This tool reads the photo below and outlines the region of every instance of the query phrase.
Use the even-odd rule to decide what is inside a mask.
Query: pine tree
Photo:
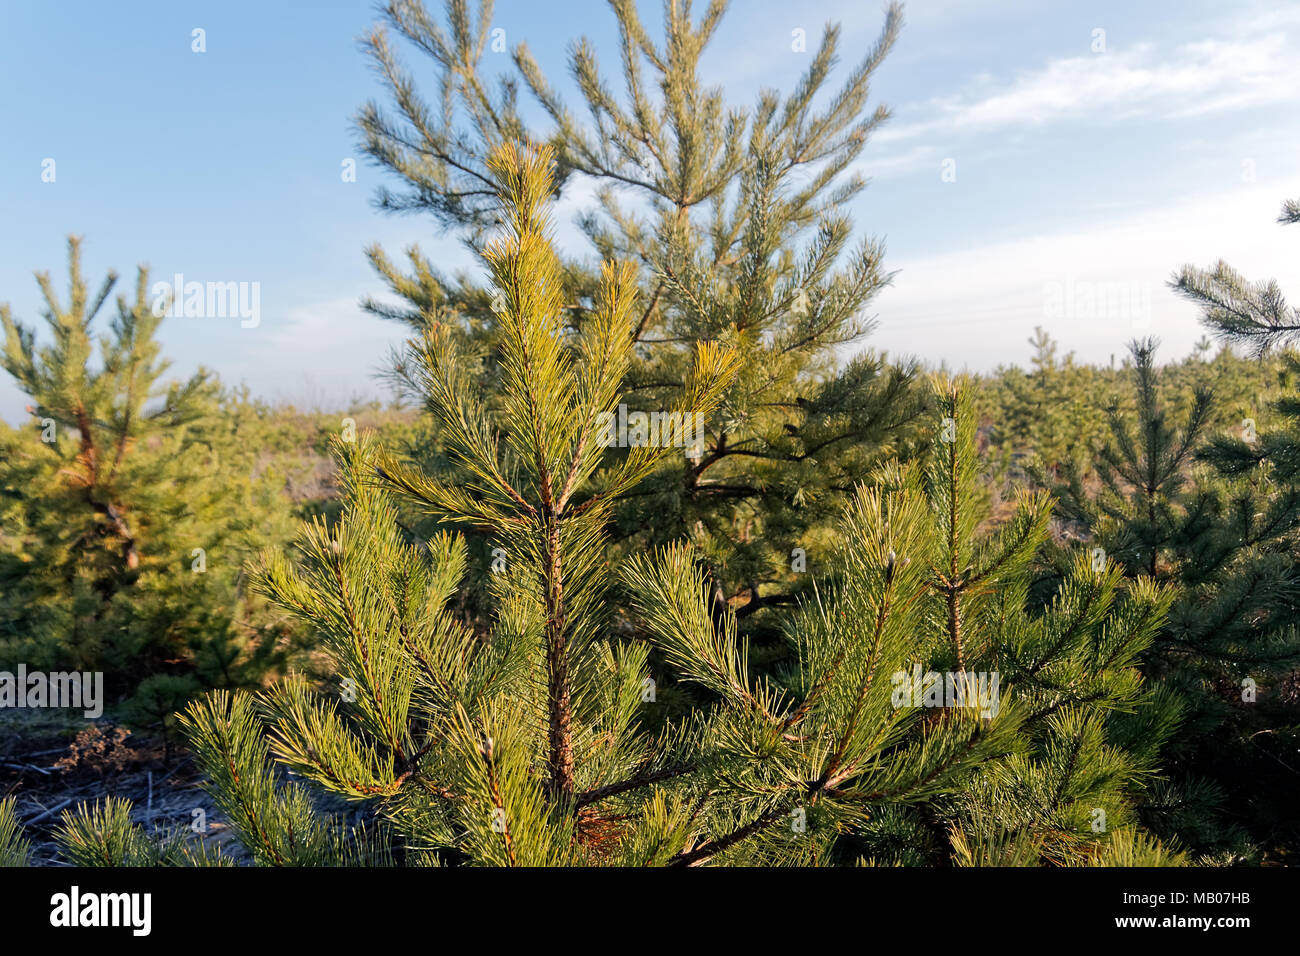
[[[1217,739],[1200,748],[1201,758],[1233,793],[1232,783],[1242,779],[1263,780],[1262,795],[1251,801],[1238,801],[1238,811],[1255,838],[1271,849],[1300,846],[1300,835],[1285,808],[1298,798],[1294,772],[1278,773],[1296,749],[1298,714],[1286,688],[1300,659],[1300,572],[1294,559],[1296,511],[1300,506],[1300,404],[1293,385],[1300,372],[1300,357],[1289,350],[1281,355],[1283,393],[1271,403],[1276,427],[1256,427],[1257,413],[1250,409],[1230,434],[1216,434],[1199,455],[1227,482],[1242,490],[1232,498],[1235,540],[1229,539],[1224,549],[1239,547],[1245,556],[1236,562],[1244,569],[1227,584],[1208,621],[1233,637],[1249,637],[1253,655],[1235,654],[1225,659],[1233,691],[1240,685],[1244,706],[1235,706],[1225,718]],[[1223,342],[1244,347],[1259,360],[1278,346],[1294,346],[1300,333],[1300,310],[1288,305],[1275,279],[1252,284],[1222,260],[1208,271],[1185,265],[1170,285],[1202,308],[1202,320]],[[1300,223],[1300,201],[1287,201],[1277,220],[1283,224]],[[1218,607],[1236,611],[1236,619],[1226,622]]]
[[[1045,608],[1030,599],[1031,565],[1047,545],[1052,499],[1040,492],[1018,492],[1013,515],[1001,524],[991,523],[976,453],[976,416],[970,382],[940,381],[936,390],[939,424],[932,439],[923,489],[930,520],[922,538],[930,543],[926,622],[919,632],[937,635],[930,665],[1000,675],[1022,716],[1019,747],[928,814],[947,818],[958,862],[972,845],[980,847],[985,865],[1004,865],[1006,855],[1066,865],[1105,856],[1105,840],[1129,832],[1145,778],[1155,770],[1158,752],[1179,719],[1176,701],[1145,688],[1135,666],[1165,616],[1172,596],[1146,580],[1122,589],[1120,568],[1077,553]]]
[[[132,298],[118,295],[116,314],[99,336],[95,324],[117,281],[112,272],[93,292],[81,272],[80,241],[69,240],[69,293],[61,300],[48,274],[39,273],[48,343],[0,306],[5,339],[3,366],[30,399],[31,422],[19,429],[0,428],[0,510],[5,524],[0,539],[0,656],[8,668],[20,661],[35,669],[103,670],[111,699],[133,695],[133,718],[142,723],[162,722],[202,686],[237,686],[256,681],[281,653],[277,627],[248,617],[242,593],[242,565],[255,533],[275,539],[289,512],[269,482],[252,480],[254,449],[235,434],[246,419],[238,402],[223,399],[217,381],[203,369],[182,382],[168,381],[156,334],[162,318],[147,295],[148,271],[139,269]]]
[[[1180,294],[1202,307],[1202,321],[1227,343],[1245,346],[1261,359],[1274,345],[1294,345],[1300,332],[1300,311],[1288,307],[1275,280],[1252,284],[1221,260],[1211,271],[1186,265],[1171,284]],[[1272,404],[1284,426],[1261,434],[1255,429],[1253,420],[1243,422],[1241,437],[1216,436],[1205,456],[1222,474],[1232,477],[1244,476],[1263,465],[1268,465],[1270,480],[1293,487],[1300,476],[1300,401],[1288,393]],[[1282,224],[1300,223],[1300,201],[1287,201],[1277,219]],[[1300,371],[1300,358],[1292,351],[1282,354],[1283,376],[1292,380]]]
[[[1300,659],[1300,634],[1295,630],[1299,579],[1291,551],[1300,518],[1300,488],[1272,483],[1266,476],[1197,465],[1217,458],[1206,432],[1215,399],[1207,387],[1195,388],[1188,417],[1176,428],[1160,400],[1154,340],[1131,344],[1136,412],[1130,417],[1113,405],[1108,413],[1112,439],[1097,451],[1092,474],[1070,469],[1057,489],[1060,515],[1130,578],[1146,577],[1168,584],[1178,596],[1144,663],[1145,672],[1180,697],[1189,715],[1176,749],[1176,771],[1189,777],[1180,786],[1201,789],[1199,774],[1219,781],[1219,793],[1231,790],[1230,754],[1243,748],[1250,707],[1256,686],[1275,685]],[[1236,838],[1224,823],[1212,842],[1230,845]],[[1218,446],[1237,447],[1221,437]]]
[[[841,47],[839,26],[828,25],[802,79],[787,96],[765,90],[751,110],[731,106],[700,79],[700,61],[719,27],[727,4],[714,1],[697,21],[687,1],[665,5],[664,43],[655,44],[631,0],[613,2],[621,42],[623,98],[617,97],[587,40],[574,44],[570,64],[590,120],[584,124],[550,84],[525,45],[513,50],[517,74],[496,84],[483,75],[492,22],[492,5],[448,2],[445,28],[416,0],[393,0],[366,44],[396,110],[368,102],[357,118],[366,153],[398,183],[379,192],[380,209],[428,214],[478,252],[496,215],[486,157],[498,143],[550,142],[558,160],[555,190],[580,179],[596,186],[599,205],[580,220],[599,258],[631,262],[640,296],[624,402],[631,417],[676,408],[689,386],[696,343],[720,341],[735,349],[741,368],[690,458],[670,457],[616,509],[615,538],[625,554],[689,538],[709,562],[716,609],[737,603],[745,631],[780,641],[774,618],[757,612],[790,605],[809,579],[803,568],[830,555],[832,521],[857,483],[905,445],[917,407],[912,370],[865,351],[841,366],[843,349],[858,344],[872,326],[863,313],[888,281],[879,240],[854,241],[853,222],[843,208],[866,184],[852,168],[889,111],[868,106],[871,80],[899,34],[901,8],[890,6],[879,37],[836,90],[828,85]],[[451,325],[480,376],[486,403],[498,391],[501,331],[494,290],[440,273],[416,247],[409,250],[409,272],[375,246],[369,257],[401,305],[368,302],[371,311],[419,328]],[[593,319],[599,274],[576,258],[561,266],[565,325],[577,331]],[[399,59],[394,34],[434,61],[439,99],[427,103]],[[521,81],[552,125],[546,134],[529,128],[517,102]],[[430,469],[442,462],[436,435],[426,445]]]
[[[595,317],[577,337],[564,328],[556,257],[547,240],[551,155],[504,146],[492,157],[505,229],[484,251],[502,295],[503,392],[496,408],[483,407],[449,329],[429,328],[413,350],[428,404],[465,479],[450,483],[386,452],[371,434],[337,443],[345,504],[337,523],[315,518],[304,530],[300,564],[269,551],[255,573],[259,588],[317,632],[334,677],[321,688],[294,674],[258,695],[217,691],[187,708],[183,723],[217,805],[255,864],[640,865],[894,863],[1165,863],[1182,859],[1137,829],[1134,810],[1177,713],[1145,685],[1135,665],[1162,621],[1170,597],[1148,580],[1120,589],[1121,570],[1080,555],[1049,608],[1036,612],[1027,600],[1031,563],[1044,545],[1051,499],[1027,492],[1007,522],[987,522],[969,382],[938,381],[934,402],[940,414],[924,467],[893,462],[856,490],[837,524],[842,543],[829,575],[781,622],[794,665],[775,678],[755,671],[734,609],[714,613],[707,560],[687,541],[636,556],[617,571],[630,598],[627,612],[611,611],[608,526],[616,504],[672,450],[640,445],[611,468],[595,440],[631,366],[634,277],[629,267],[607,265]],[[128,808],[113,804],[64,815],[64,852],[85,863],[208,862],[208,852],[143,847]],[[467,572],[465,539],[447,530],[421,541],[402,525],[399,498],[431,511],[443,524],[486,528],[504,563],[492,577],[493,629],[480,637],[453,613],[452,597]],[[699,344],[685,413],[708,414],[741,364],[725,346]],[[668,671],[700,688],[710,704],[651,731],[644,717],[658,705],[650,648]],[[312,787],[353,802],[361,822],[348,825],[309,796]]]
[[[1072,352],[1058,357],[1059,344],[1039,326],[1028,342],[1032,346],[1031,369],[1023,370],[1014,365],[1000,368],[985,383],[980,402],[987,409],[990,446],[1000,454],[1009,478],[1022,482],[1026,471],[1058,468],[1078,454],[1080,438],[1095,428],[1096,415],[1091,385],[1098,375],[1094,370],[1076,365]]]
[[[24,838],[15,814],[15,797],[0,798],[0,867],[20,867],[28,865],[30,858],[30,845]]]
[[[1170,423],[1159,401],[1154,357],[1157,343],[1151,339],[1131,342],[1130,349],[1137,406],[1137,425],[1130,425],[1116,402],[1106,411],[1112,440],[1097,451],[1094,468],[1102,490],[1092,497],[1082,489],[1083,476],[1076,470],[1067,470],[1068,488],[1062,488],[1065,515],[1084,521],[1093,530],[1105,515],[1121,530],[1124,537],[1111,542],[1107,552],[1136,572],[1159,577],[1162,555],[1187,533],[1174,507],[1189,482],[1188,470],[1211,413],[1212,395],[1207,388],[1197,388],[1189,415],[1179,430]]]
[[[1177,291],[1203,308],[1202,320],[1215,334],[1232,343],[1247,347],[1258,356],[1282,342],[1294,342],[1300,330],[1300,309],[1289,306],[1275,279],[1253,284],[1221,259],[1211,270],[1185,265],[1170,284]],[[1282,224],[1300,223],[1300,201],[1285,202],[1277,221]]]

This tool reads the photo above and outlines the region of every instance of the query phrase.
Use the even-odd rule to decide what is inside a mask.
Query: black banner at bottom
[[[0,905],[7,943],[43,936],[130,945],[148,940],[182,945],[207,937],[338,945],[347,940],[436,943],[438,932],[480,934],[498,944],[504,938],[580,941],[626,925],[626,940],[676,944],[771,933],[775,923],[789,923],[797,939],[825,931],[838,938],[879,927],[923,938],[936,931],[946,940],[1005,939],[1008,932],[1051,932],[1058,938],[1183,939],[1192,934],[1231,945],[1260,933],[1272,936],[1292,928],[1299,881],[1291,868],[1189,869],[700,869],[692,871],[399,869],[83,869],[60,867],[0,871]]]

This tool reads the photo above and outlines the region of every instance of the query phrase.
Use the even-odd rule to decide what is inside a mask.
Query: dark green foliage
[[[1168,584],[1178,597],[1144,662],[1144,671],[1184,702],[1187,728],[1167,761],[1176,788],[1187,795],[1177,799],[1157,798],[1149,809],[1154,817],[1165,815],[1165,832],[1176,832],[1203,849],[1230,846],[1237,840],[1227,822],[1176,810],[1179,804],[1210,806],[1212,796],[1240,790],[1241,756],[1252,749],[1251,734],[1277,725],[1279,694],[1288,673],[1300,662],[1300,635],[1295,627],[1300,605],[1300,574],[1292,553],[1300,519],[1300,487],[1240,466],[1257,441],[1251,421],[1242,430],[1250,441],[1206,436],[1214,399],[1208,387],[1194,388],[1188,413],[1175,424],[1160,400],[1153,341],[1133,343],[1131,371],[1136,412],[1128,416],[1113,405],[1109,413],[1110,441],[1096,449],[1090,471],[1068,468],[1056,488],[1065,529],[1120,566],[1131,579],[1148,578]],[[1067,557],[1056,558],[1058,571]]]

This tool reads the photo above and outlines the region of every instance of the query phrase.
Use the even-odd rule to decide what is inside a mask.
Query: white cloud
[[[897,142],[932,133],[973,133],[1084,117],[1100,121],[1123,119],[1177,119],[1282,102],[1300,103],[1300,62],[1284,28],[1300,23],[1300,9],[1288,17],[1275,13],[1249,22],[1215,37],[1185,43],[1167,51],[1150,42],[1102,53],[1054,59],[1038,69],[1023,71],[1003,83],[986,74],[974,78],[964,92],[898,109],[900,123],[881,130],[876,138],[879,143]]]

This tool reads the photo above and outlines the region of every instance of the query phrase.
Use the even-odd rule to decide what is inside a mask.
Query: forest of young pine
[[[366,249],[379,289],[362,307],[404,331],[383,378],[392,400],[304,410],[231,387],[238,370],[170,371],[143,267],[130,280],[82,275],[82,239],[69,238],[66,265],[36,275],[43,307],[34,320],[0,306],[4,371],[27,398],[28,421],[0,427],[0,671],[102,673],[103,714],[0,705],[0,866],[459,866],[1227,866],[1295,863],[1300,835],[1300,335],[1300,315],[1270,276],[1241,276],[1227,264],[1169,264],[1168,284],[1199,309],[1206,333],[1191,355],[1172,354],[1138,330],[1098,367],[1040,328],[1017,330],[1006,351],[1032,360],[975,374],[872,348],[876,296],[892,281],[884,245],[846,211],[866,184],[853,168],[889,114],[870,90],[904,23],[891,5],[874,46],[854,58],[828,26],[799,84],[743,105],[700,81],[700,56],[727,24],[722,2],[697,15],[675,2],[651,31],[631,0],[610,3],[622,44],[613,72],[581,41],[571,49],[572,102],[521,44],[504,79],[485,68],[492,6],[391,0],[363,44],[386,93],[353,117],[361,149],[385,177],[377,208],[414,216],[473,251],[477,269],[450,275],[422,250]],[[574,182],[595,184],[581,248],[557,247],[555,201]],[[1300,243],[1300,205],[1280,198],[1276,242]],[[679,422],[673,441],[647,441],[643,425]]]

